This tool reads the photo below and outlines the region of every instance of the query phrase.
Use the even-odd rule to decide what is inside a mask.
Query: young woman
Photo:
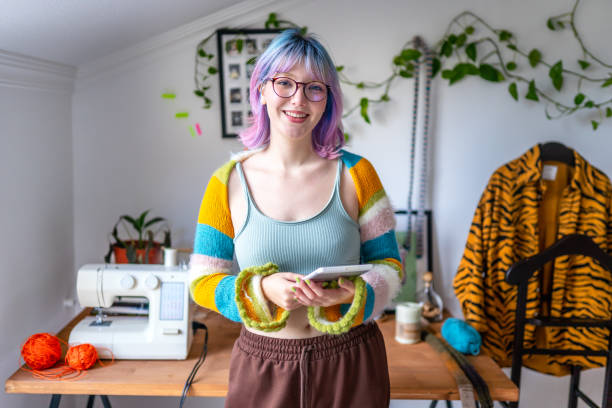
[[[287,30],[277,36],[257,61],[250,82],[250,99],[253,115],[252,125],[241,134],[241,140],[249,150],[224,165],[214,173],[205,191],[200,210],[190,270],[191,293],[197,303],[244,325],[232,353],[227,407],[385,407],[389,405],[389,378],[383,337],[372,318],[379,314],[399,288],[400,261],[394,233],[394,215],[375,170],[365,158],[341,150],[344,140],[341,122],[342,97],[336,70],[328,54],[318,41],[295,30]],[[373,269],[356,279],[340,279],[333,285],[301,280],[303,276],[322,266],[359,264],[374,263]],[[231,274],[234,255],[241,271],[237,276]]]

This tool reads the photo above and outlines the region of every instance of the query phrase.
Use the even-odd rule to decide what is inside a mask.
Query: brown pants
[[[233,348],[230,366],[229,387],[225,408],[293,408],[343,408],[358,407],[368,408],[389,407],[390,390],[387,361],[383,337],[376,323],[367,323],[354,328],[342,335],[326,335],[305,339],[277,339],[254,334],[243,328]]]

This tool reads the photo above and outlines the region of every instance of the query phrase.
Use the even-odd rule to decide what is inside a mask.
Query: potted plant
[[[147,219],[150,210],[146,210],[137,217],[132,217],[128,215],[121,215],[111,231],[111,238],[115,240],[109,243],[109,249],[104,258],[106,263],[110,263],[111,254],[115,253],[115,263],[162,263],[162,246],[167,247],[171,247],[171,233],[165,218],[161,217],[155,217],[151,219]],[[161,243],[154,240],[159,236],[163,236],[163,240]],[[122,230],[122,236],[127,236],[127,240],[119,237],[119,230]]]

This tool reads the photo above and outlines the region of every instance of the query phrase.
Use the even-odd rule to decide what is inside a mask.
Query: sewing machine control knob
[[[157,276],[150,274],[152,275],[147,276],[146,280],[145,281],[145,285],[147,288],[152,290],[157,288],[159,285],[159,279]]]
[[[123,275],[120,281],[120,284],[123,289],[132,289],[135,285],[136,282],[133,276],[128,274],[124,274],[126,275]]]

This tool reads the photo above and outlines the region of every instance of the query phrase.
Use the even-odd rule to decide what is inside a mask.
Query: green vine
[[[590,73],[596,69],[610,69],[612,66],[596,56],[586,47],[575,24],[575,15],[581,0],[575,0],[572,11],[548,18],[546,25],[552,32],[570,28],[582,51],[582,58],[577,59],[581,72],[567,69],[562,59],[552,63],[545,60],[542,51],[535,48],[529,50],[519,47],[514,34],[508,30],[494,28],[473,12],[464,11],[451,20],[442,38],[431,50],[436,54],[432,61],[432,69],[434,78],[440,71],[442,78],[452,85],[470,76],[479,77],[484,80],[497,83],[509,81],[508,92],[515,101],[519,101],[519,85],[523,92],[523,98],[535,102],[546,101],[545,115],[549,120],[571,115],[579,111],[597,111],[599,119],[590,121],[595,131],[603,120],[612,117],[612,98],[596,102],[582,90],[584,82],[606,89],[612,85],[612,72],[602,78]],[[371,123],[368,111],[373,104],[386,103],[391,100],[389,93],[392,85],[397,78],[408,79],[414,77],[416,65],[424,62],[424,55],[419,51],[421,39],[416,37],[405,43],[392,60],[390,75],[381,81],[352,81],[344,73],[344,65],[336,66],[341,83],[360,90],[383,89],[378,99],[363,97],[353,106],[345,110],[343,117],[347,117],[358,110],[365,123]],[[195,78],[196,88],[194,93],[204,100],[204,108],[208,110],[213,102],[205,95],[210,86],[205,82],[217,73],[217,68],[209,63],[215,56],[205,50],[206,43],[213,37],[214,32],[197,45]],[[547,67],[549,80],[556,92],[549,93],[542,88],[544,82],[535,79],[533,75],[522,75],[517,72],[523,67],[530,72],[539,67]],[[300,28],[303,34],[308,29],[286,20],[279,20],[276,13],[270,13],[265,28]],[[560,92],[569,86],[568,81],[576,81],[576,92],[571,102],[562,101]],[[443,65],[449,65],[452,60],[455,66],[443,70]],[[242,48],[242,39],[237,39],[238,51]],[[504,58],[508,49],[512,53],[511,58]],[[548,111],[551,106],[555,112]]]
[[[583,73],[564,68],[563,59],[552,64],[544,60],[541,51],[535,48],[529,51],[519,48],[514,34],[506,30],[494,28],[480,17],[469,11],[462,12],[451,20],[442,39],[437,43],[433,49],[437,56],[433,61],[433,72],[434,76],[440,71],[441,67],[453,60],[457,61],[452,68],[442,70],[441,76],[451,85],[469,76],[476,76],[491,82],[501,82],[509,80],[508,92],[513,99],[519,101],[519,84],[524,84],[526,91],[523,98],[536,102],[543,100],[556,109],[553,115],[546,106],[545,112],[547,119],[556,119],[582,110],[597,111],[600,119],[590,121],[595,131],[603,119],[612,117],[612,98],[601,101],[595,101],[582,91],[583,82],[588,82],[604,88],[612,86],[612,72],[606,77],[598,77],[588,74],[596,65],[600,68],[612,68],[612,65],[606,63],[592,53],[585,45],[576,27],[575,16],[580,0],[575,0],[573,11],[548,18],[546,25],[551,31],[559,31],[569,27],[580,46],[582,51],[582,59],[577,60]],[[340,73],[343,83],[354,86],[358,89],[373,88],[383,88],[381,96],[377,99],[361,98],[359,102],[343,115],[347,116],[359,109],[364,120],[369,124],[368,107],[372,104],[388,102],[390,85],[397,78],[411,78],[414,74],[415,63],[424,62],[420,52],[414,48],[416,38],[405,44],[392,61],[392,75],[380,82],[353,82]],[[528,63],[528,68],[534,69],[541,65],[547,67],[549,79],[557,93],[551,94],[543,90],[533,77],[518,74],[518,57]],[[576,92],[571,103],[563,102],[559,94],[571,79],[576,80]],[[502,52],[502,48],[512,51],[512,58],[507,61]],[[337,70],[342,71],[341,65]]]

